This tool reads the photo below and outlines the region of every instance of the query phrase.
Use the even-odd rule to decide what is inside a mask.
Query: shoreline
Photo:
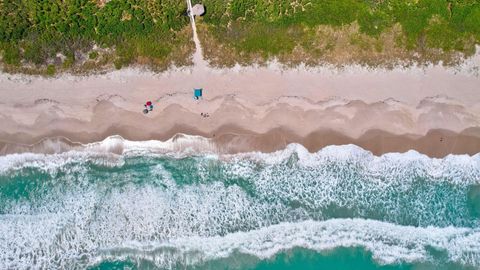
[[[126,139],[135,141],[156,140],[165,141],[180,133],[213,138],[220,153],[255,151],[271,152],[280,149],[290,143],[300,143],[312,152],[330,144],[355,144],[378,155],[388,152],[404,152],[412,149],[433,157],[442,157],[449,154],[475,154],[480,152],[480,53],[478,49],[476,54],[458,67],[449,68],[438,65],[423,67],[397,68],[390,70],[351,66],[339,70],[326,67],[285,69],[273,62],[268,66],[237,67],[230,69],[216,69],[203,66],[180,69],[176,68],[159,74],[132,69],[91,76],[66,76],[50,79],[34,76],[0,74],[0,143],[0,153],[10,153],[12,147],[3,150],[6,141],[16,144],[32,144],[46,138],[63,137],[82,143],[99,142],[110,136],[119,135]],[[193,88],[204,88],[204,97],[199,102],[193,99]],[[149,100],[154,103],[155,109],[146,115],[142,113],[144,103]],[[210,117],[202,117],[201,113],[208,113]]]
[[[29,144],[0,140],[0,156],[21,153],[58,154],[74,150],[87,151],[93,147],[95,152],[122,154],[124,150],[123,145],[124,141],[141,144],[158,143],[163,145],[161,153],[182,152],[189,149],[201,154],[208,153],[226,155],[254,152],[271,153],[285,149],[289,144],[299,144],[306,148],[310,153],[315,153],[325,147],[335,145],[339,146],[353,144],[377,156],[389,153],[403,153],[413,150],[432,158],[443,158],[451,154],[456,155],[467,155],[472,156],[480,153],[480,128],[471,128],[458,133],[446,130],[431,130],[423,136],[415,135],[397,135],[379,130],[370,130],[358,138],[352,138],[338,132],[330,130],[319,130],[302,137],[289,130],[278,128],[262,134],[258,134],[233,126],[225,126],[216,130],[213,137],[203,137],[205,134],[186,127],[179,127],[165,134],[157,134],[150,136],[148,140],[138,140],[134,137],[123,136],[119,134],[97,137],[104,139],[90,140],[96,136],[85,135],[66,134],[55,136],[44,137],[34,143]],[[101,145],[108,140],[113,140],[114,144],[97,148],[92,145]]]
[[[100,142],[111,136],[119,135],[127,140],[136,141],[156,140],[165,142],[181,134],[200,136],[210,141],[213,145],[208,151],[224,154],[255,151],[272,152],[283,149],[290,143],[299,143],[311,152],[315,152],[328,145],[354,144],[377,155],[392,152],[403,152],[414,150],[432,157],[443,157],[449,154],[466,154],[473,155],[480,152],[480,113],[475,106],[468,106],[447,97],[428,97],[414,106],[391,99],[372,103],[356,100],[333,99],[316,102],[300,97],[280,97],[266,104],[255,105],[249,101],[230,96],[222,96],[185,106],[180,105],[179,100],[184,101],[186,97],[173,95],[165,97],[162,102],[167,103],[165,108],[157,109],[146,115],[129,110],[116,103],[123,100],[117,96],[97,102],[91,109],[90,116],[82,118],[63,117],[58,113],[65,109],[63,104],[49,100],[36,100],[33,105],[10,108],[13,112],[26,111],[30,114],[21,114],[22,118],[4,117],[0,129],[0,155],[18,152],[34,151],[35,147],[24,147],[46,140],[51,142],[63,138],[61,145],[51,144],[44,152],[53,153],[71,142],[84,144]],[[200,115],[205,110],[211,115],[207,118]]]

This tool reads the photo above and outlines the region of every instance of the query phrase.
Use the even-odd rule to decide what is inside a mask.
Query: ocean
[[[101,142],[53,154],[23,153],[0,156],[0,269],[348,269],[480,269],[480,156],[450,155],[442,159],[434,159],[413,151],[376,156],[354,145],[330,146],[311,154],[302,145],[292,144],[285,149],[274,153],[249,153],[220,155],[185,147],[172,147],[160,142],[129,142],[116,136]]]

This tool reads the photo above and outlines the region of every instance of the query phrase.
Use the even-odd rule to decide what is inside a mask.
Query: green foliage
[[[461,33],[456,31],[443,19],[435,19],[430,24],[425,30],[425,34],[428,47],[436,48],[440,48],[446,51],[454,49],[461,50],[463,47],[461,37]]]
[[[203,18],[203,20],[207,23],[218,26],[219,25],[224,25],[230,21],[230,18],[228,12],[227,14],[228,9],[228,5],[225,4],[225,0],[202,0],[202,3],[205,5],[206,9],[206,13]]]
[[[354,21],[358,18],[359,14],[365,10],[365,5],[363,2],[355,0],[325,0],[321,1],[317,1],[313,2],[312,7],[307,9],[307,11],[303,13],[305,17],[305,23],[311,25],[316,25],[320,24],[327,25],[339,26],[352,23]]]
[[[20,62],[20,52],[17,46],[11,44],[7,44],[3,46],[3,61],[8,64],[13,65],[18,65]]]
[[[0,2],[0,41],[15,41],[20,39],[24,37],[30,25],[28,18],[28,11],[21,1],[4,0]]]
[[[299,44],[305,48],[310,48],[315,31],[319,26],[326,25],[335,28],[357,23],[361,33],[377,38],[388,29],[395,25],[400,25],[404,35],[399,39],[407,49],[420,51],[429,48],[438,48],[448,51],[456,50],[463,51],[480,41],[480,0],[273,0],[201,0],[206,7],[206,14],[202,19],[220,43],[228,44],[237,51],[269,57],[289,53]],[[94,0],[0,0],[0,40],[3,62],[9,65],[18,65],[24,62],[43,66],[60,52],[67,56],[62,68],[69,68],[75,64],[74,54],[79,52],[90,53],[93,43],[105,48],[115,49],[115,67],[121,67],[137,61],[152,62],[165,61],[190,40],[178,38],[180,31],[188,26],[189,20],[183,14],[186,9],[186,1],[170,0],[111,0],[102,7]],[[90,54],[89,59],[96,59],[95,55]],[[356,45],[360,41],[354,38]]]
[[[46,71],[47,75],[52,76],[54,76],[56,72],[56,68],[55,65],[51,64],[47,66],[47,70]]]
[[[162,44],[163,40],[159,38],[161,35],[139,35],[134,38],[132,43],[135,45],[138,55],[143,56],[150,56],[156,58],[162,58],[167,57],[173,48],[165,46],[159,46],[157,45]],[[172,35],[169,36],[172,40],[176,38]]]
[[[380,10],[365,10],[363,15],[359,16],[357,20],[360,26],[360,30],[365,33],[371,36],[377,36],[383,32],[386,28],[391,27],[393,22],[391,17],[384,11]]]
[[[148,0],[111,0],[105,6],[101,7],[93,0],[2,0],[0,4],[0,43],[7,43],[12,45],[4,50],[4,61],[8,64],[18,64],[22,58],[27,62],[39,65],[43,65],[60,51],[66,55],[76,52],[88,52],[94,43],[103,47],[120,48],[118,54],[124,64],[132,62],[141,54],[151,58],[160,57],[166,58],[171,51],[179,45],[171,38],[174,33],[186,27],[189,23],[188,18],[181,15],[186,8],[186,3],[173,0],[152,1]],[[75,57],[70,57],[62,64],[66,69],[75,63]]]
[[[285,31],[284,27],[273,24],[259,24],[252,26],[252,30],[247,33],[243,33],[244,37],[240,41],[234,45],[238,48],[250,53],[261,52],[265,57],[274,56],[286,52],[291,52],[295,45],[296,36],[300,32],[290,31]]]
[[[98,52],[94,51],[93,51],[89,53],[89,59],[93,60],[97,58],[98,56]]]
[[[121,69],[122,67],[122,60],[120,59],[118,59],[114,61],[114,65],[117,70]]]
[[[255,9],[255,6],[257,1],[255,0],[236,0],[232,1],[230,6],[231,18],[235,19],[243,17],[248,18],[250,14],[250,16],[255,16],[255,13],[251,12],[251,11]]]
[[[63,62],[62,64],[63,68],[67,69],[71,67],[74,64],[75,60],[75,56],[73,52],[71,51],[67,51],[65,54],[66,58]]]
[[[293,2],[289,0],[230,0],[228,5],[222,0],[204,0],[208,10],[203,21],[213,26],[217,40],[235,45],[238,50],[246,52],[257,52],[267,55],[273,55],[284,52],[288,52],[295,44],[306,44],[310,36],[297,27],[302,26],[306,29],[324,25],[339,27],[356,22],[360,27],[360,32],[376,38],[387,29],[396,24],[400,24],[404,32],[406,49],[416,50],[425,46],[432,48],[440,48],[446,51],[455,50],[463,50],[465,41],[473,36],[478,44],[480,40],[480,0],[298,0]],[[298,34],[293,39],[290,32],[295,28]]]
[[[456,28],[463,32],[469,32],[474,33],[479,41],[480,37],[480,4],[473,5],[457,8],[460,10],[454,10],[452,19]]]

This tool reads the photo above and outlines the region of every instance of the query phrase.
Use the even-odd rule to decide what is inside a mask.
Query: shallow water
[[[148,269],[317,269],[456,269],[480,269],[480,156],[449,156],[443,159],[432,159],[415,152],[388,154],[376,158],[369,152],[354,146],[332,146],[310,154],[300,145],[291,144],[285,150],[270,154],[254,153],[220,156],[206,153],[193,155],[187,152],[151,153],[138,142],[134,150],[124,146],[121,154],[98,151],[73,151],[49,155],[25,153],[0,157],[0,268],[80,268],[103,269],[119,268]]]

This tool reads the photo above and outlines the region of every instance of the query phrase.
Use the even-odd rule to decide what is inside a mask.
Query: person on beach
[[[153,103],[151,101],[147,101],[144,105],[145,109],[143,111],[144,114],[146,114],[151,111],[153,110]]]
[[[153,109],[153,103],[151,101],[147,101],[145,105],[146,108],[150,111],[154,110]]]

